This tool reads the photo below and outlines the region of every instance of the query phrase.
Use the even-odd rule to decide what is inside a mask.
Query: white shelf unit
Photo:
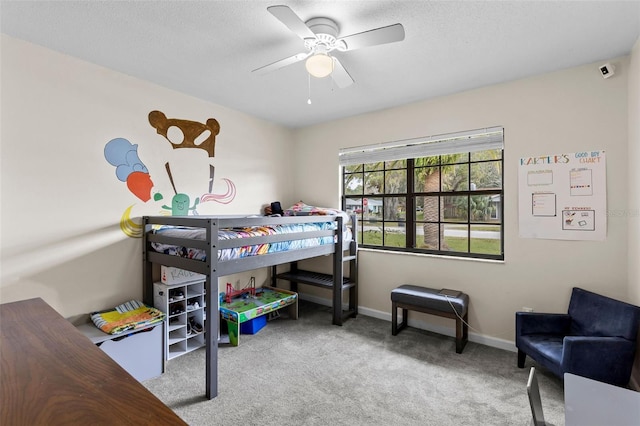
[[[206,341],[204,329],[206,318],[205,293],[205,281],[194,281],[185,283],[173,284],[166,284],[159,282],[154,283],[154,306],[167,314],[167,321],[164,352],[166,361],[204,346]],[[191,326],[192,322],[200,326],[202,331],[198,332]]]

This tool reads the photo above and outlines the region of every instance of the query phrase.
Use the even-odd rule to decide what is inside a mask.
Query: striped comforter
[[[224,261],[258,255],[313,247],[321,245],[334,243],[334,236],[320,237],[259,244],[218,250],[218,261]],[[243,228],[221,229],[218,233],[218,239],[223,240],[280,234],[306,232],[318,230],[335,230],[338,222],[322,222],[320,223],[311,223],[289,224]],[[206,260],[206,252],[203,250],[153,242],[151,247],[158,252],[199,260]],[[165,226],[154,231],[168,236],[204,240],[206,236],[206,229],[200,228]],[[351,233],[348,227],[345,233],[345,239],[351,239]]]

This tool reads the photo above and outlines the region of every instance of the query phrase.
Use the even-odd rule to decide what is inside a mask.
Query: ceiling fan
[[[262,74],[279,69],[306,59],[305,65],[308,72],[315,77],[321,78],[331,75],[337,86],[343,88],[351,85],[354,81],[337,57],[331,55],[332,51],[346,52],[360,48],[401,41],[405,38],[404,27],[399,23],[362,32],[342,37],[339,37],[339,28],[335,21],[325,17],[313,18],[305,22],[286,5],[269,6],[267,10],[304,41],[305,51],[256,69],[251,72]]]

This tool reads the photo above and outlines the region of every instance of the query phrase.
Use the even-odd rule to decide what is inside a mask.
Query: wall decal
[[[209,202],[229,205],[236,197],[236,185],[229,179],[223,177],[220,181],[226,185],[226,189],[214,194],[214,166],[210,163],[215,153],[216,136],[220,133],[220,125],[216,119],[210,118],[204,123],[188,120],[169,118],[162,112],[155,110],[148,114],[148,123],[171,144],[172,150],[189,148],[206,151],[206,157],[199,154],[179,155],[158,148],[157,142],[142,143],[141,150],[151,169],[151,173],[139,157],[138,144],[133,144],[125,138],[116,138],[109,141],[104,148],[104,155],[107,162],[115,167],[115,173],[118,180],[125,182],[130,192],[143,203],[144,215],[198,215],[198,207]],[[129,237],[138,238],[142,236],[142,226],[132,218],[132,211],[136,204],[131,204],[124,211],[120,219],[120,227],[123,233]],[[163,165],[174,196],[165,198],[166,193],[170,190],[159,168]],[[196,192],[192,189],[198,186],[208,186],[208,191]],[[191,191],[184,191],[185,187],[189,187]],[[158,181],[151,180],[152,174]],[[208,167],[206,171],[199,167]],[[163,162],[158,162],[158,155]],[[180,179],[176,180],[176,172]],[[179,193],[176,186],[181,189]]]
[[[227,185],[227,191],[222,194],[215,194],[211,193],[203,194],[201,198],[201,202],[215,201],[222,204],[229,204],[235,197],[236,191],[236,187],[234,183],[228,179],[224,178],[222,179]]]
[[[211,118],[207,120],[206,124],[188,120],[176,119],[168,119],[165,114],[159,111],[152,111],[149,115],[149,122],[157,131],[157,133],[163,136],[170,142],[174,149],[183,148],[198,148],[203,149],[208,152],[209,157],[214,157],[215,143],[215,139],[220,130],[220,126],[217,120]],[[171,127],[177,127],[182,132],[183,140],[179,143],[173,142],[168,136],[168,132]],[[202,135],[206,136],[208,131],[208,137],[201,141]]]
[[[126,209],[121,217],[120,222],[120,228],[127,236],[132,237],[142,237],[142,225],[138,224],[131,219],[130,215],[132,209],[134,205],[131,205]]]
[[[196,208],[200,201],[199,197],[196,198],[193,207],[190,207],[190,199],[188,195],[183,193],[178,193],[175,186],[171,172],[170,167],[168,162],[164,164],[168,175],[175,194],[172,199],[172,203],[171,207],[164,205],[161,207],[164,209],[170,210],[173,216],[183,216],[188,215],[189,211],[196,211]]]
[[[139,158],[137,151],[138,145],[131,144],[127,139],[121,138],[117,138],[110,141],[105,145],[104,154],[107,161],[112,165],[116,167],[116,175],[119,180],[126,183],[131,192],[144,202],[148,201],[150,198],[151,189],[153,185],[146,167]]]

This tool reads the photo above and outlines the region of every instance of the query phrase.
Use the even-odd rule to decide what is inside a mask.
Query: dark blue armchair
[[[640,307],[636,306],[575,287],[572,292],[567,314],[554,314],[527,312],[516,312],[516,346],[518,350],[518,367],[523,368],[527,355],[562,379],[565,373],[570,373],[619,386],[626,386],[629,381],[636,349],[638,332],[640,325]]]

